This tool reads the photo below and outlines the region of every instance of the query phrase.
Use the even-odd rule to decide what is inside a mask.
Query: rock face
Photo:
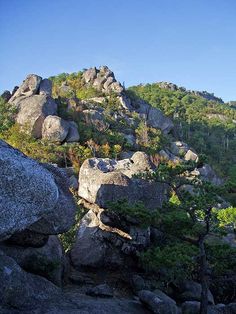
[[[44,167],[2,141],[0,141],[0,148],[1,152],[0,157],[0,210],[1,214],[0,227],[0,240],[4,240],[13,234],[28,227],[42,219],[47,220],[47,219],[56,218],[55,220],[49,220],[47,225],[51,226],[51,230],[58,233],[62,230],[68,230],[72,223],[75,210],[75,206],[69,191],[62,190],[63,187],[67,188],[65,178],[62,174],[59,179],[53,170],[50,171]],[[55,182],[61,182],[59,189]]]
[[[51,142],[63,142],[67,136],[69,131],[69,125],[66,121],[61,118],[57,116],[51,115],[50,115],[45,118],[45,119],[42,126],[42,138],[47,140]]]
[[[20,101],[20,107],[19,112],[17,116],[16,121],[18,123],[22,126],[24,126],[29,133],[36,138],[42,138],[42,126],[44,121],[47,116],[51,115],[55,115],[57,112],[57,105],[54,100],[50,97],[46,95],[33,95],[35,96],[28,97]]]
[[[161,207],[162,203],[165,198],[164,194],[166,185],[135,178],[132,177],[146,170],[151,170],[151,164],[146,154],[141,152],[136,152],[129,161],[129,159],[118,161],[110,159],[92,158],[85,161],[81,167],[79,177],[79,196],[91,203],[95,203],[102,207],[106,208],[109,202],[114,202],[121,199],[125,199],[132,204],[136,202],[141,201],[149,208]]]
[[[12,103],[13,103],[16,98],[21,97],[28,97],[34,95],[38,92],[39,86],[42,79],[40,76],[33,74],[29,74],[23,82],[22,84],[16,91],[10,99],[9,102]]]

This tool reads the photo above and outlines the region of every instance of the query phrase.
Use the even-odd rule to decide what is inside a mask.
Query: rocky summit
[[[22,83],[11,92],[5,90],[0,99],[0,313],[49,314],[125,313],[190,314],[236,314],[236,301],[235,178],[235,109],[210,93],[189,91],[172,83],[163,82],[136,86],[126,89],[107,66],[100,66],[69,74],[65,73],[44,79],[35,74],[28,75]]]

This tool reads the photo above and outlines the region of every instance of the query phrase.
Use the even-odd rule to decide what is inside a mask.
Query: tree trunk
[[[208,292],[207,273],[207,261],[206,257],[205,246],[204,242],[205,236],[201,236],[199,239],[200,259],[200,280],[202,289],[201,293],[201,297],[200,314],[207,314],[208,300]]]

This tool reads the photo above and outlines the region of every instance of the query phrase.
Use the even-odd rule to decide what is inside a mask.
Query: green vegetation
[[[226,104],[221,104],[213,101],[209,101],[199,96],[197,96],[181,89],[174,91],[167,89],[160,88],[158,84],[147,84],[145,85],[140,85],[129,88],[128,94],[131,98],[135,99],[140,97],[151,104],[152,106],[160,109],[174,120],[175,126],[180,138],[191,146],[200,154],[205,154],[208,158],[209,162],[220,175],[230,177],[232,172],[235,167],[236,157],[236,139],[235,135],[236,131],[236,110],[232,107]],[[231,179],[236,180],[235,176]]]
[[[15,110],[12,106],[5,102],[5,101],[1,96],[0,98],[0,133],[6,131],[14,124],[14,120],[13,115],[14,117]]]
[[[197,262],[196,258],[198,251],[196,247],[190,244],[177,242],[175,243],[169,244],[163,247],[156,247],[152,248],[141,254],[141,262],[147,271],[153,272],[158,276],[160,281],[164,281],[168,286],[168,283],[173,281],[187,279],[192,278],[194,273],[197,269]]]

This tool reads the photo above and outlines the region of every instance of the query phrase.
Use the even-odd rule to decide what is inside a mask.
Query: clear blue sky
[[[236,100],[236,0],[39,0],[0,0],[0,91],[11,89],[22,81],[27,74],[34,73],[46,77],[64,72],[73,72],[93,66],[108,65],[115,73],[117,78],[127,86],[141,83],[161,81],[169,81],[188,88],[212,92],[226,100]]]

